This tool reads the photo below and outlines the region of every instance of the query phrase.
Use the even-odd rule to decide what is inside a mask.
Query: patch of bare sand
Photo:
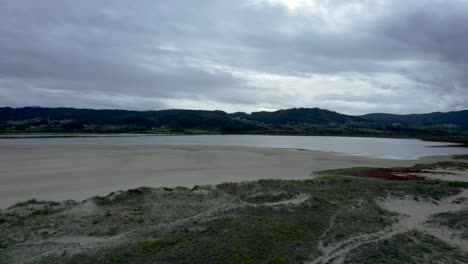
[[[457,247],[468,253],[468,241],[461,238],[457,232],[450,229],[438,226],[429,225],[428,223],[432,216],[442,213],[455,212],[468,207],[468,190],[465,190],[460,193],[440,201],[417,200],[407,197],[403,199],[390,198],[380,202],[380,205],[385,209],[400,215],[400,220],[398,224],[395,228],[403,232],[415,230],[434,236],[450,245]]]
[[[468,240],[462,239],[461,234],[459,231],[440,226],[430,225],[429,222],[434,215],[447,212],[454,212],[468,207],[468,190],[464,190],[463,192],[440,201],[428,200],[415,200],[409,197],[401,198],[389,198],[378,201],[379,206],[391,212],[398,214],[399,218],[397,223],[389,227],[378,232],[356,236],[333,244],[324,245],[323,240],[334,227],[338,212],[332,217],[328,229],[323,233],[322,238],[318,245],[319,250],[323,253],[321,257],[317,258],[310,262],[311,264],[344,263],[347,255],[353,250],[361,246],[391,238],[398,234],[405,233],[412,230],[416,230],[435,237],[450,245],[458,248],[468,253]]]

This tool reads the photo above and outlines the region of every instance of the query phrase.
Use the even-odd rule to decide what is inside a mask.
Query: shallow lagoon
[[[426,156],[436,156],[468,154],[468,148],[464,148],[456,147],[456,144],[440,142],[430,142],[414,139],[375,138],[367,137],[337,137],[315,136],[275,136],[253,135],[211,135],[189,136],[151,136],[126,135],[122,136],[114,136],[100,137],[96,136],[88,137],[46,138],[28,138],[0,139],[0,145],[85,145],[148,146],[178,145],[185,146],[189,145],[198,146],[224,146],[247,147],[284,148],[324,151],[327,152],[334,152],[349,155],[355,155],[364,156],[372,158],[395,159],[417,159]],[[455,145],[451,148],[449,145]]]

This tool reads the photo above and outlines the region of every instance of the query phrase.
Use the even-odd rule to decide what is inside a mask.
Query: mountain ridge
[[[461,143],[468,147],[468,110],[444,113],[435,113],[412,115],[370,114],[362,116],[356,116],[341,114],[333,111],[317,108],[294,108],[269,112],[265,111],[246,113],[228,113],[221,111],[172,109],[152,111],[112,110],[79,109],[73,108],[53,108],[31,107],[18,108],[2,107],[0,111],[0,134],[37,133],[133,133],[156,134],[244,134],[267,135],[297,135],[395,137],[423,138],[429,140]]]
[[[460,110],[462,111],[439,112],[434,112],[423,114],[409,114],[403,115],[399,114],[377,113],[372,113],[359,116],[365,119],[370,121],[388,123],[396,123],[415,124],[419,125],[428,124],[450,124],[468,127],[468,110]]]
[[[18,108],[4,107],[0,107],[0,121],[7,121],[40,118],[49,118],[61,120],[65,119],[84,118],[85,120],[94,118],[98,116],[107,119],[116,119],[115,122],[127,118],[178,118],[177,115],[188,115],[191,117],[203,116],[209,118],[237,118],[266,123],[339,123],[366,122],[374,122],[388,124],[392,123],[413,124],[419,125],[430,124],[449,124],[468,127],[468,110],[444,112],[435,112],[423,114],[400,114],[378,113],[371,113],[363,115],[348,115],[325,109],[317,108],[298,108],[282,109],[274,111],[261,111],[249,113],[239,112],[233,113],[229,113],[219,110],[202,110],[180,109],[150,110],[139,111],[135,110],[107,109],[71,108],[65,107],[53,108],[43,107],[22,107]]]

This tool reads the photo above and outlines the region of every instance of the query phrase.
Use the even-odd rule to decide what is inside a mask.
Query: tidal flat
[[[227,182],[253,181],[263,179],[309,179],[315,177],[313,171],[353,167],[387,167],[410,166],[416,163],[427,163],[450,160],[450,157],[442,156],[426,157],[414,160],[403,160],[383,159],[345,155],[333,152],[290,149],[219,146],[143,146],[127,145],[123,146],[109,145],[0,145],[0,209],[28,199],[51,200],[58,201],[71,199],[76,200],[83,200],[96,195],[105,195],[113,191],[132,189],[140,187],[174,187],[181,186],[190,188],[196,185],[214,185]]]

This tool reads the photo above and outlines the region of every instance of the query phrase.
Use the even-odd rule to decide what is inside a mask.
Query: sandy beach
[[[390,166],[409,166],[415,163],[433,162],[450,159],[446,157],[427,157],[417,160],[391,160],[352,156],[345,156],[329,152],[282,149],[239,147],[193,146],[84,146],[45,145],[41,146],[0,146],[0,208],[5,208],[17,202],[33,198],[44,200],[65,200],[69,199],[80,200],[96,195],[105,195],[110,192],[143,186],[158,187],[192,186],[264,179],[306,179],[312,177],[311,172],[321,170],[361,166],[385,167]]]

